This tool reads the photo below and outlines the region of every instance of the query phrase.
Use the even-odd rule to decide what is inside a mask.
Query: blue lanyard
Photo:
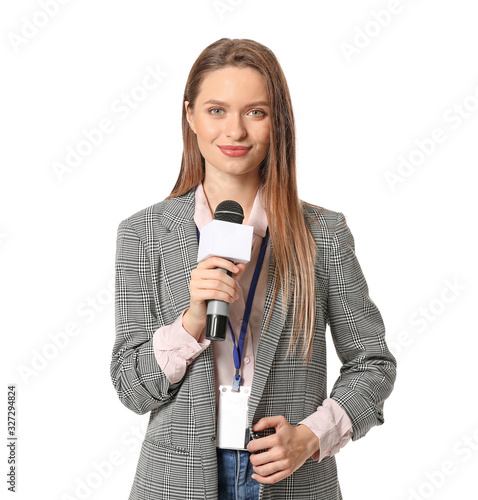
[[[269,228],[267,228],[266,233],[262,241],[260,251],[250,286],[246,303],[242,325],[238,345],[236,342],[234,332],[230,320],[228,322],[234,346],[233,354],[236,371],[233,380],[232,390],[238,392],[242,379],[239,373],[242,361],[243,347],[248,324],[252,307],[252,304],[256,288],[263,263],[269,236]],[[198,241],[199,241],[200,233],[197,228]]]

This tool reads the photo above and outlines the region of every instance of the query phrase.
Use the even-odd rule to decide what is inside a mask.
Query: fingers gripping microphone
[[[223,341],[226,337],[227,327],[230,305],[230,303],[218,300],[209,300],[207,304],[207,316],[205,338],[211,340],[216,340]],[[217,220],[241,225],[244,218],[244,213],[240,204],[231,200],[227,200],[220,203],[215,210],[214,217]],[[230,276],[232,276],[232,272],[219,268]]]

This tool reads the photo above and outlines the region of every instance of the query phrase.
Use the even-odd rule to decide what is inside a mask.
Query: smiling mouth
[[[238,151],[243,151],[248,150],[253,146],[236,146],[228,145],[225,145],[221,146],[217,146],[221,149],[225,150]]]
[[[218,146],[222,153],[227,156],[230,157],[236,157],[236,158],[245,156],[252,147],[238,146],[229,146],[225,145],[227,146]]]

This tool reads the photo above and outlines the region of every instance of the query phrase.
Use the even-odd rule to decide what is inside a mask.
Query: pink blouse
[[[209,346],[210,342],[204,338],[204,330],[198,342],[182,327],[182,318],[187,309],[170,325],[166,325],[158,329],[153,336],[153,346],[157,362],[171,383],[179,382],[184,375],[187,367],[205,349]],[[331,398],[326,398],[317,410],[298,424],[306,425],[318,436],[320,448],[311,458],[320,462],[324,457],[336,454],[352,437],[353,432],[351,420],[340,405]],[[247,224],[254,227],[250,262],[246,264],[245,270],[237,279],[240,286],[239,299],[231,304],[229,317],[237,340],[240,332],[249,287],[257,260],[262,240],[266,233],[267,221],[261,190],[258,190]],[[268,246],[256,290],[244,344],[241,368],[242,386],[252,386],[252,382],[265,301],[270,253],[270,246]],[[220,385],[231,385],[235,371],[232,353],[234,349],[229,329],[224,342],[213,342],[213,354],[215,367],[216,389],[217,393]],[[199,230],[213,219],[202,184],[198,184],[195,194],[195,209],[194,220]]]

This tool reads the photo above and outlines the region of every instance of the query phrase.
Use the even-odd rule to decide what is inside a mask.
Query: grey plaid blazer
[[[129,500],[212,500],[217,499],[217,476],[215,418],[215,381],[212,344],[188,366],[185,377],[177,384],[170,384],[157,363],[153,350],[153,334],[160,326],[170,324],[189,306],[189,289],[190,273],[196,266],[198,244],[194,216],[194,189],[181,196],[160,202],[142,210],[122,221],[117,229],[115,309],[116,334],[110,368],[112,381],[121,402],[137,414],[151,413],[142,446]],[[249,421],[251,425],[264,416],[283,415],[293,425],[313,413],[327,396],[325,330],[329,324],[338,357],[343,365],[330,395],[348,413],[353,425],[353,441],[363,437],[371,427],[384,423],[383,403],[392,391],[396,375],[396,360],[387,348],[381,314],[368,294],[368,288],[354,251],[354,240],[342,213],[303,204],[304,216],[312,232],[318,251],[315,266],[317,296],[315,333],[312,359],[306,366],[300,357],[300,349],[286,360],[285,356],[291,332],[291,312],[288,306],[285,318],[282,312],[283,295],[279,292],[267,330],[262,326],[249,406]],[[309,459],[291,476],[273,485],[261,485],[260,499],[338,500],[342,498],[334,457],[326,457],[319,463]],[[271,308],[272,293],[276,278],[269,267],[264,319]]]

